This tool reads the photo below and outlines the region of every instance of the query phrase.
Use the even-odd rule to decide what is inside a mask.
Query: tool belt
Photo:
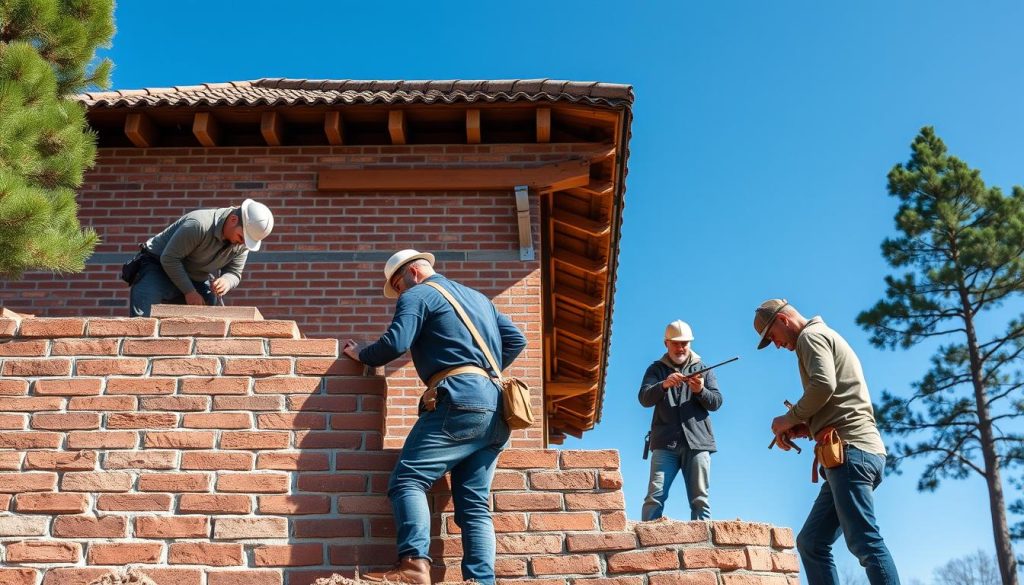
[[[476,366],[468,365],[461,365],[442,370],[433,375],[427,382],[427,388],[420,397],[420,409],[424,411],[435,411],[437,402],[437,385],[446,378],[457,375],[470,373],[479,375],[490,378],[489,373],[485,370]]]
[[[812,463],[812,482],[817,484],[819,475],[819,465],[828,469],[834,468],[843,464],[845,460],[845,444],[834,427],[828,426],[820,430],[815,436],[814,459]]]

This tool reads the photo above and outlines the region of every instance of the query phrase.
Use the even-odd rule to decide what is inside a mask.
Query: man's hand
[[[778,435],[782,434],[788,431],[797,424],[792,422],[785,415],[781,415],[776,417],[772,420],[771,427],[773,434]]]
[[[702,392],[704,388],[704,377],[702,373],[701,375],[691,376],[686,377],[685,380],[690,389],[693,394],[698,394]]]
[[[204,298],[197,291],[192,291],[185,294],[185,300],[188,305],[196,305],[201,306],[206,304]]]
[[[361,363],[359,356],[359,344],[355,340],[351,339],[346,339],[344,343],[343,350],[343,354],[355,361]]]
[[[670,388],[678,386],[682,384],[686,381],[686,376],[680,373],[674,372],[667,377],[662,383],[663,389],[667,391]]]
[[[230,287],[228,281],[222,276],[212,281],[211,286],[212,291],[215,295],[219,296],[223,296],[229,291]]]

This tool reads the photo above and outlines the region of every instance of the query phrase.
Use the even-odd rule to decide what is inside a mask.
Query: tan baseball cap
[[[681,320],[677,320],[667,324],[665,332],[665,339],[667,340],[680,342],[685,341],[693,341],[694,338],[691,327],[685,322]]]
[[[770,299],[762,303],[755,311],[754,324],[754,328],[760,337],[760,340],[757,349],[763,349],[771,343],[768,337],[768,333],[778,313],[790,303],[784,299]]]

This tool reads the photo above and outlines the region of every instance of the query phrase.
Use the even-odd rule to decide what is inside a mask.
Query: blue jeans
[[[676,476],[681,470],[684,478],[691,515],[691,520],[709,520],[711,516],[709,500],[710,465],[710,452],[705,450],[693,450],[684,445],[674,449],[656,449],[652,451],[651,467],[648,493],[643,505],[641,518],[644,522],[662,517],[665,502]]]
[[[499,454],[508,442],[510,431],[502,418],[500,400],[497,411],[454,407],[442,391],[439,395],[436,410],[422,413],[408,436],[390,480],[388,493],[392,506],[397,532],[398,558],[412,557],[429,559],[431,518],[426,493],[437,480],[450,471],[456,524],[461,528],[463,553],[462,568],[463,578],[487,585],[494,584],[495,538],[489,503],[490,490]]]
[[[131,285],[130,298],[130,317],[146,317],[150,316],[152,304],[185,304],[184,295],[166,274],[158,260],[154,259],[146,259],[142,264],[135,282]],[[191,281],[198,293],[202,296],[208,305],[216,305],[216,297],[213,293],[208,282],[201,282]]]
[[[840,581],[830,549],[842,533],[845,537],[847,546],[865,568],[870,585],[899,585],[899,579],[894,562],[880,534],[874,515],[873,490],[882,482],[885,460],[883,456],[866,452],[848,445],[844,463],[837,467],[824,470],[825,482],[796,541],[809,585],[838,585]]]

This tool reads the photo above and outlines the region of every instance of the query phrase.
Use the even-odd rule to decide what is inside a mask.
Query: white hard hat
[[[676,320],[666,326],[665,335],[665,339],[671,341],[693,341],[694,337],[690,325],[681,320]]]
[[[394,299],[398,297],[399,293],[391,286],[391,278],[401,267],[415,260],[424,259],[433,267],[436,258],[431,253],[421,253],[413,249],[406,249],[397,252],[389,258],[384,268],[385,282],[383,293],[385,297]]]
[[[251,251],[258,251],[261,246],[261,241],[270,234],[274,226],[274,216],[267,206],[251,199],[245,199],[241,206],[241,217],[243,233],[246,247]]]

